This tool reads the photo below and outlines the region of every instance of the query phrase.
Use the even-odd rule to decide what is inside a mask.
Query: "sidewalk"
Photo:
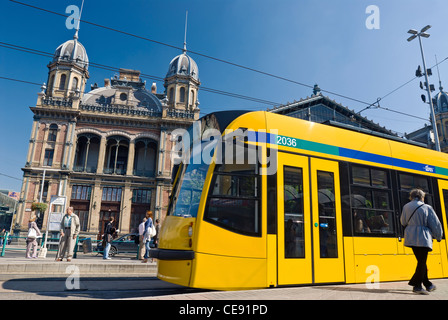
[[[412,289],[405,281],[380,283],[378,288],[369,288],[364,284],[347,284],[337,285],[333,284],[323,285],[289,287],[254,290],[228,291],[205,291],[184,293],[169,295],[159,295],[139,298],[145,300],[187,300],[191,301],[198,300],[206,301],[225,300],[250,300],[254,301],[273,300],[448,300],[448,279],[430,279],[437,286],[437,290],[427,295],[419,295],[412,293]],[[66,277],[73,272],[73,265],[78,268],[80,277],[155,277],[157,272],[157,263],[143,263],[132,255],[118,255],[110,260],[103,260],[101,255],[78,252],[77,257],[70,262],[55,262],[56,252],[48,252],[46,258],[25,259],[25,251],[10,251],[6,252],[5,256],[0,258],[0,278],[25,278],[32,277],[53,278]]]
[[[156,262],[143,263],[132,254],[120,255],[111,258],[111,260],[104,260],[101,255],[90,253],[85,254],[81,252],[77,252],[77,258],[73,258],[70,263],[65,260],[61,262],[55,262],[56,252],[52,251],[47,252],[46,258],[26,259],[24,250],[11,250],[11,246],[6,252],[4,257],[0,257],[0,275],[40,275],[46,277],[50,276],[57,277],[65,277],[72,272],[73,268],[70,269],[67,267],[75,265],[79,268],[79,274],[82,276],[93,276],[98,277],[105,276],[156,276],[157,270]]]
[[[183,294],[169,295],[141,298],[141,300],[187,300],[191,303],[195,302],[200,305],[201,301],[215,301],[219,300],[232,301],[254,301],[261,304],[267,300],[278,300],[282,301],[301,300],[383,300],[448,300],[448,279],[430,279],[438,288],[428,295],[418,295],[413,293],[411,287],[405,282],[388,282],[380,283],[378,288],[369,288],[364,284],[323,285],[264,289],[256,290],[230,291],[211,291]]]

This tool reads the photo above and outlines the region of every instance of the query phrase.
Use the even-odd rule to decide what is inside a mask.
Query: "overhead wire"
[[[235,98],[256,102],[267,105],[273,106],[280,105],[280,103],[258,98],[240,94],[230,92],[212,88],[201,86],[201,90],[212,93],[228,96]],[[2,47],[15,50],[47,57],[52,58],[54,54],[47,52],[13,44],[10,43],[0,42],[0,47]],[[89,63],[89,67],[92,67],[106,70],[114,72],[119,72],[119,68],[98,63],[90,61]],[[140,73],[142,78],[154,80],[163,82],[165,80],[163,78],[145,73]]]
[[[274,106],[278,106],[281,104],[275,102],[264,100],[257,98],[242,95],[211,88],[203,87],[201,85],[201,90],[207,91],[207,92],[219,94],[241,99],[267,104]],[[54,55],[51,53],[43,51],[21,46],[15,45],[10,43],[0,42],[0,47],[3,47],[27,53],[35,54],[43,56],[52,58]],[[119,68],[93,62],[89,62],[89,66],[106,70],[114,72],[118,72]],[[429,121],[427,119],[410,114],[377,105],[376,108],[380,108],[387,111],[407,116],[426,121]],[[147,78],[158,81],[163,81],[163,78],[143,73],[141,73],[141,78]],[[41,86],[42,84],[37,83],[24,80],[8,78],[6,77],[0,77],[2,79],[33,84]],[[376,102],[363,109],[359,113],[372,106],[378,102],[379,97]],[[448,59],[448,56],[446,59],[442,60],[439,64]],[[395,89],[395,91],[399,89]]]
[[[271,73],[243,65],[219,58],[196,51],[188,50],[189,53],[204,57],[213,60],[230,65],[243,69],[261,74],[281,80],[285,81],[302,86],[313,89],[314,86]],[[183,48],[160,41],[155,40],[147,37],[142,36],[129,32],[106,26],[96,23],[87,20],[79,19],[81,22],[101,28],[136,38],[154,43],[172,48],[179,50],[183,50]],[[14,0],[10,0],[11,2],[56,15],[61,16],[66,18],[70,16],[57,12],[29,4]],[[370,103],[354,98],[328,90],[322,89],[320,90],[329,94],[360,103],[364,104],[369,105]]]
[[[320,91],[369,106],[357,113],[360,113],[378,104],[375,108],[377,108],[396,113],[409,116],[427,121],[429,120],[420,117],[380,106],[378,100],[382,100],[400,89],[416,79],[413,78],[372,103],[367,102],[331,91],[323,89]],[[290,79],[267,72],[222,59],[198,52],[190,50],[187,51],[191,54],[194,54],[200,56],[227,64],[261,74],[299,85],[309,88],[313,88],[315,87],[295,80]],[[94,26],[122,34],[168,47],[179,50],[183,50],[183,48],[163,42],[129,32],[106,26],[93,22],[87,20],[79,19],[82,22]],[[265,104],[274,105],[282,105],[279,103],[260,99],[214,89],[205,87],[201,87],[201,90],[205,91],[253,101]],[[61,13],[15,0],[9,0],[11,2],[49,13],[67,18],[70,16]],[[149,75],[141,74],[145,77],[156,80],[162,81],[160,78]],[[448,59],[448,57],[437,64],[438,65]]]

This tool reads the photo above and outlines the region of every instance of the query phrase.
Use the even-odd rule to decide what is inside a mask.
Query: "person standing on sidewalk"
[[[139,246],[138,259],[143,261],[145,252],[146,249],[144,240],[145,222],[147,221],[146,217],[144,218],[143,218],[142,222],[139,226]]]
[[[5,228],[4,230],[3,228],[2,231],[0,233],[0,246],[3,246],[3,242],[4,240],[7,241],[4,239],[6,232]]]
[[[148,261],[149,254],[150,248],[151,234],[151,230],[153,226],[153,222],[152,218],[153,214],[152,211],[148,211],[146,215],[145,230],[143,236],[144,234],[144,239],[143,239],[145,246],[146,250],[144,256],[144,261],[143,259],[142,263],[147,263]]]
[[[113,239],[114,234],[117,230],[113,227],[114,217],[110,217],[109,221],[105,226],[103,238],[103,259],[108,260],[110,260],[109,253],[111,247],[111,243]]]
[[[37,258],[37,246],[38,248],[37,238],[41,236],[41,233],[35,221],[36,221],[36,217],[33,213],[29,221],[28,228],[29,230],[28,235],[26,241],[27,246],[26,251],[26,258],[30,259],[33,258]]]
[[[67,253],[67,261],[70,262],[72,258],[77,236],[78,236],[80,229],[80,224],[79,217],[73,213],[73,207],[68,207],[66,213],[61,221],[60,228],[60,239],[59,246],[56,258],[56,261],[61,261]]]
[[[428,252],[432,251],[432,246],[433,238],[437,239],[437,241],[441,241],[443,234],[443,230],[440,222],[435,212],[431,206],[424,203],[425,193],[419,189],[413,189],[410,193],[410,202],[403,207],[402,214],[400,220],[401,224],[405,227],[404,238],[405,238],[404,245],[407,247],[411,247],[417,260],[417,266],[414,274],[408,284],[413,286],[413,292],[419,294],[425,294],[436,289],[436,286],[431,283],[428,278],[428,271],[426,263],[427,262]],[[422,283],[426,288],[428,290],[423,290]]]

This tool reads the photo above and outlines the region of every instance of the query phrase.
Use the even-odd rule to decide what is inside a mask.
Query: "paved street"
[[[26,259],[23,251],[14,251],[8,250],[4,257],[0,257],[0,300],[94,300],[98,299],[105,300],[117,299],[121,300],[170,301],[218,301],[225,300],[254,302],[259,301],[308,300],[448,300],[448,279],[436,279],[432,282],[437,285],[437,290],[427,295],[417,295],[412,293],[411,288],[406,282],[394,282],[380,283],[378,288],[369,288],[364,284],[305,286],[267,289],[259,290],[225,291],[198,290],[174,285],[164,282],[156,278],[156,262],[144,264],[132,255],[119,255],[109,260],[103,260],[100,255],[78,253],[78,258],[68,262],[54,262],[55,252],[49,252],[46,258]]]
[[[98,299],[102,300],[119,299],[142,299],[162,295],[171,295],[177,293],[184,293],[195,292],[196,290],[181,287],[164,282],[152,277],[93,277],[74,279],[59,277],[53,277],[31,276],[23,277],[15,275],[9,278],[3,275],[0,281],[0,300],[94,300]]]

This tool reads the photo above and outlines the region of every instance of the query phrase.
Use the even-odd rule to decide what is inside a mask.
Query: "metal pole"
[[[0,256],[3,257],[4,257],[5,253],[6,242],[7,244],[9,234],[8,231],[6,231],[3,237],[4,237],[3,242],[3,244]]]
[[[421,52],[423,63],[425,78],[428,96],[430,106],[431,116],[431,120],[433,128],[433,130],[435,138],[435,142],[436,150],[440,152],[440,146],[438,133],[435,115],[432,100],[429,81],[428,77],[427,72],[426,64],[424,54],[420,33],[419,32],[418,36]]]
[[[43,174],[43,176],[41,185],[41,189],[39,202],[42,203],[43,190],[44,186],[45,177],[46,173],[46,169],[44,169]]]

